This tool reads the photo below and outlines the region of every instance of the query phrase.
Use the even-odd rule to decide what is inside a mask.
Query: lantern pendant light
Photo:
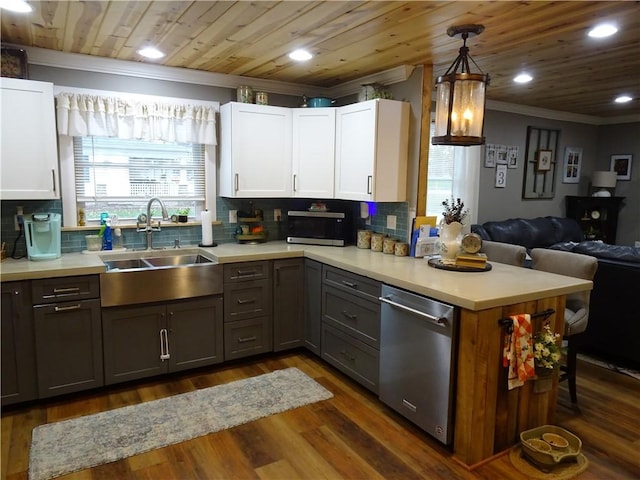
[[[459,37],[463,39],[463,45],[459,51],[459,55],[446,72],[436,80],[436,96],[435,131],[432,141],[432,145],[444,145],[465,146],[482,145],[486,142],[483,133],[484,114],[485,108],[485,93],[486,87],[489,83],[489,75],[481,73],[471,73],[469,65],[469,59],[479,68],[473,59],[468,54],[469,50],[466,44],[467,38],[478,35],[484,31],[484,25],[462,25],[448,28],[447,33],[450,37]]]

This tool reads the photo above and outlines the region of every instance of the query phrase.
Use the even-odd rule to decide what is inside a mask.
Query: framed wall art
[[[624,180],[631,180],[632,154],[619,154],[611,156],[611,165],[610,170],[617,172],[617,181]]]
[[[554,199],[557,167],[556,169],[557,158],[556,158],[560,134],[560,130],[535,127],[529,126],[527,129],[527,137],[525,151],[525,158],[522,199]]]
[[[565,149],[563,165],[563,172],[562,183],[579,183],[582,158],[582,148],[576,147],[566,147]]]

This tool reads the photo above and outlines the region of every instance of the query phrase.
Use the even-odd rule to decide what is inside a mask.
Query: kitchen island
[[[269,242],[258,245],[224,244],[205,250],[222,264],[226,263],[304,257],[422,295],[460,307],[460,319],[457,344],[454,456],[467,466],[473,466],[517,443],[519,432],[540,425],[553,422],[557,395],[557,375],[550,388],[538,391],[533,380],[514,390],[508,390],[505,370],[501,365],[503,330],[499,320],[516,313],[534,313],[553,308],[555,313],[549,317],[552,330],[563,332],[565,297],[568,293],[592,289],[592,282],[528,269],[493,263],[491,271],[475,273],[445,271],[430,267],[425,260],[408,257],[397,257],[354,247],[327,247],[288,245],[282,242]],[[2,263],[0,277],[1,282],[71,275],[83,275],[104,272],[104,266],[96,254],[73,253],[49,262],[30,262],[26,260],[8,260]],[[541,327],[542,318],[534,320],[534,331]]]

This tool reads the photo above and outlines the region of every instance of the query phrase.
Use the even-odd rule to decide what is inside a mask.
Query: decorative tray
[[[488,262],[482,267],[472,267],[455,265],[447,264],[443,263],[440,258],[432,258],[427,261],[429,265],[435,268],[452,271],[467,272],[483,272],[492,270],[492,265]]]
[[[581,451],[582,443],[580,438],[563,428],[551,425],[545,425],[536,428],[521,432],[520,439],[522,450],[522,454],[535,465],[543,469],[547,469],[561,462],[575,462]],[[560,442],[553,441],[556,439],[560,440]]]

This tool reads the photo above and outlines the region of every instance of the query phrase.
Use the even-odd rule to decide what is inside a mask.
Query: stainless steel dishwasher
[[[452,444],[453,432],[455,342],[458,318],[456,307],[383,284],[381,301],[380,374],[379,399],[445,444]]]

